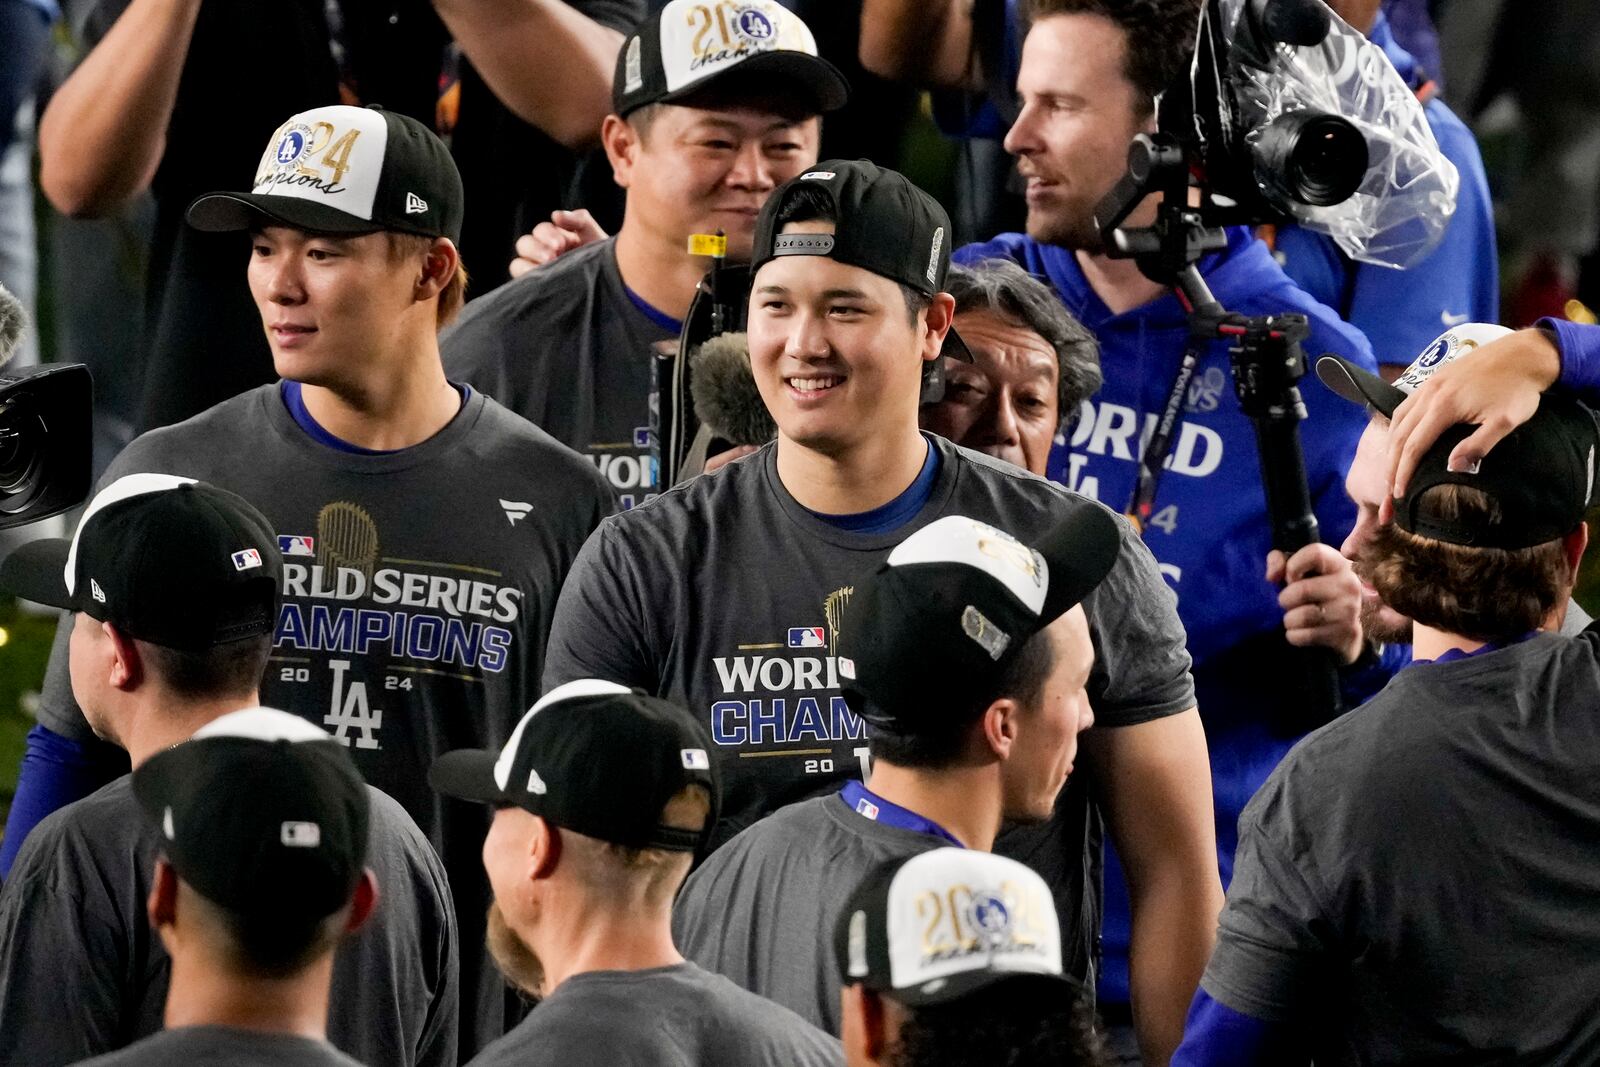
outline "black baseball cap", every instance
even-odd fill
[[[719,809],[719,777],[710,757],[710,742],[694,716],[676,704],[612,682],[586,678],[567,683],[546,694],[521,720],[502,750],[454,750],[435,760],[428,781],[438,791],[464,800],[520,807],[558,826],[583,835],[627,847],[694,852],[708,843]],[[689,784],[702,784],[710,793],[712,811],[699,832],[664,826],[657,821],[669,800]]]
[[[128,636],[175,649],[199,651],[273,631],[277,620],[282,561],[275,536],[266,518],[245,500],[223,489],[189,478],[147,473],[123,476],[104,488],[90,501],[72,539],[41,539],[19,547],[0,563],[0,588],[24,599],[82,613],[112,624]]]
[[[915,732],[920,725],[963,713],[993,692],[1007,665],[1028,640],[1085,598],[1110,571],[1120,550],[1119,519],[1092,501],[1074,501],[1071,513],[1031,546],[979,520],[949,515],[914,533],[893,550],[877,571],[855,585],[836,636],[843,693],[851,708],[870,723],[903,734]]]
[[[800,18],[773,0],[746,0],[735,8],[694,0],[672,0],[637,26],[620,48],[613,84],[613,111],[621,117],[649,104],[678,102],[738,76],[754,86],[781,88],[784,96],[803,101],[811,113],[834,111],[848,102],[848,83],[836,68],[819,56],[813,33]]]
[[[369,842],[370,804],[368,790],[345,747],[312,724],[281,711],[255,707],[225,715],[202,727],[192,738],[147,760],[132,773],[131,785],[140,806],[160,832],[161,849],[181,879],[211,901],[249,919],[265,923],[291,925],[330,916],[348,902],[365,866]]]
[[[312,233],[355,235],[388,231],[460,240],[464,207],[462,179],[448,149],[430,129],[411,117],[375,108],[332,105],[295,114],[276,130],[268,142],[250,192],[214,192],[200,196],[188,207],[187,220],[197,230],[216,232],[246,230],[272,222]]]
[[[950,264],[952,226],[943,206],[899,172],[881,168],[865,160],[829,160],[783,184],[769,196],[758,217],[750,268],[752,278],[764,263],[781,256],[800,255],[822,256],[878,274],[929,297],[944,290]],[[834,233],[781,233],[780,215],[787,201],[803,188],[823,193],[833,202]],[[946,336],[942,353],[971,363],[971,352],[952,327]]]
[[[844,985],[861,984],[914,1008],[952,1001],[997,982],[1024,980],[1050,982],[1069,998],[1079,993],[1078,983],[1063,974],[1059,922],[1050,888],[1036,872],[1014,860],[984,852],[946,847],[888,861],[875,868],[850,895],[834,930],[838,968]]]
[[[1476,470],[1452,472],[1447,467],[1451,450],[1478,427],[1461,423],[1444,432],[1420,459],[1402,498],[1395,500],[1394,521],[1399,528],[1417,535],[1460,546],[1514,550],[1556,541],[1577,528],[1594,501],[1596,452],[1600,437],[1593,412],[1574,399],[1546,392],[1533,418],[1515,429],[1480,460]],[[1498,521],[1485,523],[1442,512],[1427,499],[1429,489],[1450,484],[1475,487],[1497,504]]]

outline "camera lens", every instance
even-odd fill
[[[0,403],[0,514],[12,514],[23,511],[37,498],[44,488],[45,449],[44,442],[46,435],[44,422],[26,396],[18,396]]]
[[[1307,110],[1281,114],[1262,129],[1253,149],[1257,179],[1267,196],[1281,204],[1293,202],[1320,207],[1341,203],[1355,193],[1365,176],[1369,160],[1367,146],[1361,132],[1345,118],[1322,112]]]

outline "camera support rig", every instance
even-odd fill
[[[1145,448],[1128,514],[1141,527],[1149,519],[1156,486],[1191,379],[1206,347],[1216,341],[1228,341],[1233,384],[1242,410],[1254,426],[1274,547],[1289,555],[1321,538],[1312,506],[1299,430],[1307,412],[1297,386],[1307,367],[1301,343],[1309,334],[1308,319],[1299,313],[1248,317],[1222,309],[1195,264],[1205,255],[1227,247],[1223,222],[1249,222],[1236,207],[1215,202],[1202,186],[1199,206],[1190,204],[1190,168],[1181,144],[1170,133],[1138,134],[1129,149],[1129,171],[1099,206],[1095,217],[1101,233],[1107,237],[1107,256],[1133,259],[1147,278],[1172,288],[1189,317],[1189,342],[1167,403]],[[1343,709],[1337,662],[1331,649],[1289,649],[1299,659],[1304,688],[1297,696],[1298,713],[1286,717],[1284,725],[1298,731],[1333,720]],[[1120,224],[1152,193],[1162,194],[1155,222],[1147,228],[1122,229]]]

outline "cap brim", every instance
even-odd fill
[[[489,750],[466,749],[447,752],[432,762],[428,774],[428,783],[437,792],[459,799],[482,803],[507,803],[507,797],[495,782],[494,769],[499,753]]]
[[[204,232],[228,232],[248,230],[274,223],[309,232],[352,236],[378,232],[383,227],[330,206],[288,196],[229,192],[215,192],[198,197],[188,208],[185,216],[190,226]]]
[[[1339,356],[1328,354],[1319,358],[1316,364],[1317,375],[1324,385],[1343,399],[1374,410],[1389,418],[1407,397],[1405,392],[1386,382],[1380,377]]]
[[[817,113],[831,112],[843,107],[849,100],[848,81],[828,60],[790,49],[778,49],[755,54],[716,73],[658,98],[660,103],[676,103],[693,97],[735,78],[758,77],[764,82],[774,79],[782,79],[798,85],[808,94]]]
[[[1047,625],[1079,603],[1100,584],[1115,564],[1121,549],[1121,534],[1116,517],[1098,504],[1085,500],[1076,503],[1077,511],[1054,527],[1041,539],[1031,546],[1043,556],[1048,566],[1048,587],[1040,615],[1041,626]]]
[[[910,1007],[921,1007],[946,1003],[1000,983],[1013,984],[1038,984],[1059,992],[1067,1001],[1082,995],[1082,985],[1071,977],[1047,972],[973,970],[948,976],[941,980],[903,989],[888,990],[888,994],[897,1001]],[[930,992],[924,990],[929,984],[936,987]]]
[[[953,326],[948,329],[942,344],[941,354],[964,362],[971,363],[975,362],[974,356],[966,343]]]
[[[68,610],[75,610],[73,600],[66,587],[65,568],[71,544],[67,539],[49,538],[33,541],[19,547],[0,561],[0,589],[21,599]]]

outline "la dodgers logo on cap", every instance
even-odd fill
[[[336,105],[299,113],[282,126],[271,139],[258,168],[253,189],[256,194],[290,197],[321,203],[370,221],[388,139],[388,126],[381,111]]]

